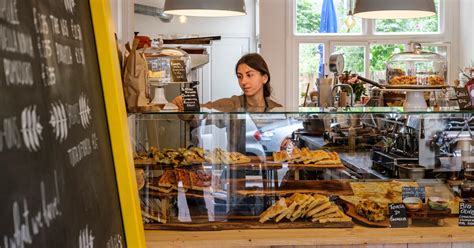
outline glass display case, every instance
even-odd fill
[[[422,51],[421,45],[417,43],[413,43],[411,52],[404,52],[393,55],[387,62],[386,71],[387,82],[389,85],[398,86],[444,86],[447,78],[447,59],[443,56],[439,54],[431,52]]]
[[[444,219],[457,215],[459,202],[470,197],[470,169],[474,163],[471,130],[474,125],[472,112],[446,108],[442,110],[405,111],[401,108],[373,107],[357,107],[341,109],[321,108],[300,108],[296,110],[274,110],[270,112],[220,112],[204,109],[199,112],[160,112],[134,115],[133,142],[135,149],[135,162],[143,219],[146,229],[175,230],[218,230],[260,228],[350,228],[356,225],[375,227],[391,227],[389,205],[402,202],[406,208],[410,226],[416,226],[420,222],[442,228]],[[424,196],[416,195],[419,200],[409,199],[410,189],[423,188]],[[169,126],[180,127],[169,131]]]

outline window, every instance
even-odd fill
[[[308,85],[310,92],[316,86],[314,84],[319,76],[321,66],[325,66],[320,62],[324,52],[324,44],[310,43],[312,44],[299,44],[299,80],[299,105],[303,105]]]
[[[393,55],[405,51],[405,44],[370,44],[370,79],[377,81],[382,81],[386,79],[385,66],[388,59]]]
[[[335,46],[334,52],[335,52],[343,54],[345,62],[345,71],[349,71],[352,73],[356,73],[360,75],[365,75],[365,47],[363,46]]]
[[[297,59],[298,67],[294,66],[290,74],[293,82],[297,82],[298,86],[289,84],[286,88],[291,96],[296,97],[287,100],[286,105],[291,106],[302,104],[308,84],[310,84],[310,91],[321,74],[322,64],[326,65],[327,70],[328,59],[330,54],[336,52],[344,54],[345,62],[345,70],[353,72],[376,81],[386,80],[385,73],[386,61],[394,54],[406,51],[410,42],[422,42],[423,50],[437,52],[447,57],[449,63],[451,55],[449,43],[453,42],[454,33],[446,28],[445,21],[452,20],[443,15],[453,16],[456,5],[447,0],[434,0],[438,12],[435,16],[426,18],[397,20],[372,20],[355,18],[355,24],[350,26],[348,14],[355,4],[355,0],[291,0],[293,5],[289,14],[292,30],[291,42],[288,43],[288,48],[293,59]],[[330,25],[321,24],[329,17]],[[323,74],[331,74],[327,71]]]
[[[327,1],[325,6],[323,0],[297,0],[296,13],[296,34],[303,34],[332,33],[360,34],[362,30],[362,20],[359,18],[352,18],[347,16],[350,8],[350,4],[352,4],[352,0],[337,0]],[[352,21],[355,23],[347,26],[346,21],[349,25]],[[337,23],[331,23],[331,20],[335,20]],[[329,24],[321,26],[322,23]],[[330,21],[322,21],[324,19]]]
[[[431,17],[412,19],[404,19],[396,20],[392,19],[382,20],[377,20],[375,23],[375,32],[378,33],[438,33],[440,30],[439,19],[439,0],[435,0],[435,5],[437,10],[437,14]]]

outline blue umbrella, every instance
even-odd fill
[[[323,3],[320,20],[320,24],[319,33],[336,33],[338,32],[337,23],[337,16],[333,0],[324,0]],[[324,55],[323,44],[319,45],[320,60],[319,73],[319,78],[323,78],[324,76],[324,59],[323,55]]]

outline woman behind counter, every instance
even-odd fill
[[[258,53],[252,53],[243,56],[237,63],[235,69],[239,84],[244,94],[239,96],[235,95],[229,98],[219,99],[213,102],[209,102],[201,105],[203,107],[216,109],[222,111],[228,111],[237,110],[243,108],[249,110],[264,111],[278,107],[282,107],[282,105],[272,100],[271,97],[272,89],[270,85],[270,73],[267,65],[264,59]],[[177,105],[180,111],[184,109],[182,96],[178,96],[172,102]]]

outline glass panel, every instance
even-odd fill
[[[178,230],[208,230],[262,228],[260,222],[270,226],[275,225],[281,220],[287,228],[320,227],[319,218],[334,218],[351,212],[347,211],[347,204],[359,205],[359,199],[385,203],[379,206],[384,212],[388,211],[386,204],[402,202],[403,186],[424,187],[427,207],[445,209],[448,202],[452,214],[459,209],[460,198],[455,197],[446,180],[474,176],[469,166],[473,164],[472,138],[470,132],[474,127],[474,119],[471,114],[402,114],[397,112],[397,108],[384,108],[390,112],[376,114],[365,113],[368,108],[356,108],[360,114],[342,115],[330,112],[316,115],[306,112],[277,114],[265,113],[194,115],[192,119],[173,113],[157,115],[152,119],[143,119],[136,115],[133,139],[135,146],[135,166],[143,220],[149,229]],[[293,205],[296,210],[308,213],[292,215],[264,212],[278,203],[284,208]],[[464,199],[474,195],[473,184],[466,179],[458,191]],[[333,224],[328,227],[352,227],[351,219],[340,220],[350,226]],[[344,208],[339,208],[340,199],[345,201]],[[387,219],[387,215],[379,214],[378,218]],[[308,200],[317,202],[310,206]],[[430,225],[425,220],[422,225]],[[170,126],[180,127],[173,130]],[[333,211],[339,211],[335,217]],[[331,210],[322,212],[323,208]],[[359,217],[370,218],[365,215]]]
[[[362,32],[362,22],[360,18],[349,17],[348,14],[350,4],[354,2],[351,0],[326,0],[329,5],[323,9],[324,0],[297,0],[296,15],[296,33],[299,34],[335,33],[344,34],[348,33],[355,34]],[[332,16],[335,18],[329,18],[325,25],[321,26],[322,20],[323,18]],[[331,20],[337,22],[332,24]],[[333,4],[334,8],[330,5]]]
[[[365,75],[365,63],[364,65],[365,57],[365,47],[363,46],[335,46],[334,48],[334,52],[341,53],[344,55],[345,65],[345,71],[351,71],[351,73],[356,73],[359,75]]]
[[[314,90],[316,80],[320,72],[324,65],[324,57],[323,59],[324,51],[324,44],[313,43],[311,44],[300,44],[299,49],[299,89],[299,105],[303,105],[305,98],[306,93],[309,84],[309,91]]]
[[[375,25],[375,32],[378,33],[433,33],[440,32],[439,4],[439,0],[435,0],[437,14],[431,17],[412,19],[396,19],[376,20]]]
[[[391,56],[398,53],[405,51],[405,45],[401,44],[370,44],[370,78],[375,81],[385,81],[386,79],[385,71],[386,67],[386,63]]]

